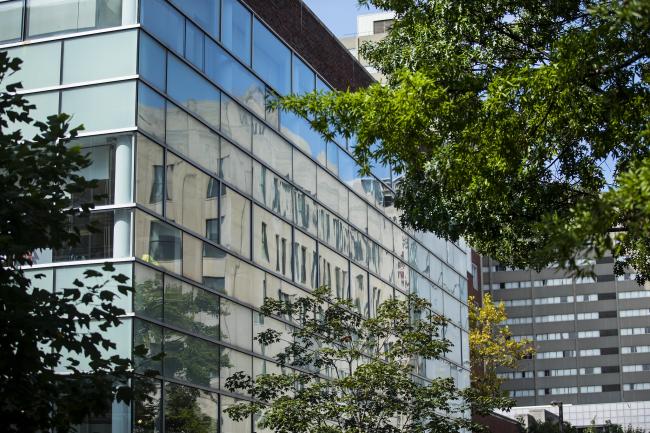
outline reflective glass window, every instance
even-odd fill
[[[188,233],[183,232],[182,237],[183,246],[182,253],[183,256],[182,261],[182,275],[194,281],[201,282],[203,273],[202,266],[203,242],[197,238],[188,234]]]
[[[158,432],[162,431],[162,413],[161,406],[162,402],[160,381],[146,378],[135,377],[133,381],[134,398],[133,403],[133,424],[143,433]]]
[[[221,369],[220,373],[221,379],[221,388],[226,390],[226,380],[237,372],[242,372],[248,375],[252,375],[252,358],[251,356],[229,348],[221,347],[221,356],[220,365]]]
[[[441,289],[434,285],[431,288],[430,303],[431,301],[431,308],[438,313],[443,314],[443,293]],[[423,277],[419,277],[419,281]]]
[[[189,17],[199,24],[200,27],[215,38],[219,38],[219,0],[193,0],[189,1],[179,0],[172,0],[173,3]]]
[[[238,187],[240,190],[250,194],[253,176],[252,159],[244,152],[226,140],[222,140],[221,153],[219,166],[220,168],[220,174],[225,180]]]
[[[355,262],[364,266],[368,266],[368,261],[369,243],[368,238],[356,230],[350,228],[350,256]]]
[[[191,112],[199,116],[209,124],[215,128],[219,129],[220,111],[220,92],[202,77],[174,56],[168,54],[167,88],[168,94]]]
[[[203,70],[204,64],[204,35],[201,30],[190,22],[186,20],[185,50],[185,58],[195,65],[199,69]]]
[[[292,239],[291,226],[256,205],[254,208],[253,238],[254,250],[253,260],[268,269],[283,275],[288,278],[291,278],[291,247]]]
[[[217,290],[230,296],[257,307],[261,306],[263,302],[263,289],[265,272],[249,264],[230,255],[225,255],[222,260],[214,262],[213,268],[216,273],[222,276],[223,282],[221,286]]]
[[[396,283],[398,288],[405,293],[410,293],[410,271],[407,265],[403,262],[395,258]]]
[[[25,98],[31,105],[36,105],[35,109],[30,110],[30,117],[43,122],[47,122],[47,117],[54,114],[58,114],[59,110],[59,91],[47,92],[26,95]],[[21,131],[23,137],[27,139],[31,139],[36,135],[41,133],[40,129],[33,124],[28,125],[21,121],[12,122],[4,116],[9,126],[6,129],[7,132],[13,132],[17,130]],[[78,126],[74,119],[72,119],[72,125]]]
[[[318,208],[314,201],[306,194],[294,188],[293,189],[293,201],[295,222],[297,226],[317,237],[318,225]]]
[[[62,84],[72,83],[135,75],[136,69],[137,31],[127,31],[125,32],[113,32],[100,35],[69,39],[64,42],[63,71]]]
[[[445,355],[448,359],[458,364],[462,364],[461,345],[462,345],[461,338],[461,330],[457,327],[452,324],[448,324],[445,328],[445,338],[451,342],[452,344],[450,352]]]
[[[374,222],[375,221],[370,220],[369,213],[376,212],[371,208],[369,209],[367,204],[355,194],[349,194],[349,221],[363,232],[367,232]]]
[[[319,286],[326,286],[331,289],[332,294],[335,294],[338,298],[345,299],[351,299],[349,280],[348,260],[325,247],[321,245],[319,248]]]
[[[368,282],[368,273],[359,267],[351,263],[351,299],[357,310],[360,313],[367,317],[369,313]]]
[[[195,388],[188,387],[172,383],[165,383],[164,411],[165,431],[171,433],[194,432],[199,431],[202,433],[218,433],[218,395]]]
[[[83,124],[86,132],[131,127],[135,124],[135,82],[122,82],[124,83],[108,84],[62,91],[62,112],[67,113],[73,116],[73,124]],[[88,101],[93,101],[94,110],[88,110]]]
[[[214,42],[206,39],[206,65],[205,70],[206,74],[230,94],[237,98],[250,109],[261,117],[265,116],[265,85],[259,80],[247,69]]]
[[[260,22],[254,18],[253,27],[253,69],[280,94],[285,95],[291,93],[291,51],[269,30]]]
[[[294,281],[298,284],[313,289],[317,287],[317,262],[316,241],[297,230],[294,230],[294,240],[293,251]]]
[[[430,260],[430,276],[431,280],[439,286],[443,288],[443,265],[441,261],[437,258],[435,256],[431,256],[429,260]]]
[[[308,193],[314,196],[316,195],[316,164],[311,160],[298,151],[293,151],[293,180]]]
[[[253,137],[253,153],[259,157],[282,176],[292,179],[292,148],[283,138],[261,122],[254,120]]]
[[[189,115],[185,111],[173,104],[168,102],[167,104],[166,127],[166,139],[167,145],[213,173],[218,174],[220,144],[220,137],[200,122]]]
[[[184,30],[185,20],[182,15],[175,10],[166,2],[162,0],[141,0],[141,15],[140,17],[142,25],[167,46],[178,53],[183,53],[184,39]]]
[[[139,128],[163,142],[165,141],[165,106],[166,100],[157,93],[147,86],[139,82],[138,85],[138,106],[137,123]]]
[[[249,151],[251,149],[252,133],[252,115],[245,110],[240,105],[230,98],[223,94],[221,108],[221,131],[228,137]]]
[[[28,45],[14,48],[7,50],[8,56],[12,58],[16,57],[22,60],[21,68],[10,76],[6,77],[3,84],[20,82],[24,89],[32,89],[60,85],[61,42],[59,41],[49,43]],[[0,17],[0,33],[4,32],[3,25]],[[0,3],[0,16],[1,16],[2,7],[7,3]]]
[[[315,73],[301,60],[294,54],[293,57],[293,82],[292,91],[296,94],[303,94],[313,92],[315,89]]]
[[[283,179],[279,177],[265,167],[256,162],[254,164],[254,185],[253,194],[255,199],[269,208],[274,212],[289,220],[293,220],[292,192],[293,188],[290,184]]]
[[[221,431],[231,433],[251,433],[251,418],[248,417],[240,421],[233,421],[225,411],[225,409],[237,403],[242,403],[236,399],[222,395],[221,398]]]
[[[317,172],[318,186],[317,196],[323,203],[344,218],[348,218],[348,190],[331,175],[318,166]]]
[[[444,312],[445,316],[453,321],[457,324],[461,324],[460,310],[460,306],[461,306],[460,302],[456,299],[445,293],[444,294],[443,298],[444,306]]]
[[[250,218],[251,206],[250,201],[229,188],[225,187],[222,190],[220,213],[221,228],[220,233],[220,243],[230,250],[238,253],[246,257],[250,257]]]
[[[350,229],[347,223],[346,223],[323,207],[318,206],[318,237],[342,254],[346,256],[350,253]]]
[[[136,313],[147,318],[163,321],[163,274],[160,272],[136,263],[134,270],[134,279],[133,308]]]
[[[248,350],[252,350],[252,310],[221,297],[220,315],[221,313],[221,339],[226,342],[238,347]]]
[[[164,318],[165,322],[194,333],[204,335],[219,340],[219,297],[215,294],[209,292],[166,275],[164,290]]]
[[[191,337],[177,332],[164,329],[164,351],[163,368],[164,376],[171,377],[194,384],[214,388],[219,388],[219,347],[215,344],[195,337]]]
[[[213,180],[207,175],[200,171],[184,160],[168,152],[167,156],[166,179],[166,217],[202,235],[206,236],[207,221],[217,218],[218,206],[218,191],[213,185]]]
[[[21,35],[23,20],[23,0],[19,0],[17,1],[11,1],[0,3],[0,41],[5,42],[20,39]]]
[[[378,257],[377,272],[384,280],[392,283],[395,282],[394,267],[394,257],[384,249],[378,246],[377,248],[378,252],[377,257]]]
[[[299,148],[308,155],[322,164],[326,165],[326,141],[316,132],[312,129],[308,121],[291,112],[283,112],[280,117],[281,127],[281,132]]]
[[[160,90],[165,90],[166,80],[166,52],[164,48],[144,32],[140,32],[139,65],[139,74],[150,83]]]
[[[327,151],[326,149],[327,154],[326,167],[331,171],[337,176],[339,175],[339,154],[341,150],[336,143],[330,141],[326,143]]]
[[[67,246],[53,251],[53,261],[55,262],[99,259],[128,256],[129,239],[125,241],[123,237],[114,238],[115,215],[113,211],[95,212],[88,215],[78,215],[71,218],[70,223],[73,228],[79,231],[79,242],[72,246]],[[114,245],[115,241],[127,244],[118,246]],[[114,246],[118,247],[115,252],[124,254],[114,254]],[[91,231],[88,227],[90,224],[95,228]],[[127,233],[127,237],[130,237],[130,233]],[[124,251],[124,247],[127,247],[127,251]]]
[[[137,141],[136,188],[136,202],[143,205],[159,214],[162,214],[164,187],[164,177],[163,148],[142,135],[138,135]]]
[[[370,275],[369,280],[370,313],[371,317],[375,317],[377,313],[379,306],[385,302],[393,297],[393,288],[389,285]]]
[[[136,371],[142,373],[149,371],[154,371],[158,374],[162,374],[162,363],[160,356],[163,351],[162,344],[163,339],[162,328],[156,325],[136,319],[134,321],[133,347],[139,349],[143,350],[143,354],[134,355],[133,359]]]
[[[181,252],[182,246],[181,231],[161,221],[142,212],[136,212],[136,227],[135,234],[136,256],[145,261],[173,272],[181,274]]]
[[[123,4],[122,0],[27,0],[28,11],[27,15],[29,36],[35,36],[70,31],[87,30],[91,29],[118,26],[122,24],[122,15]]]
[[[245,63],[250,65],[251,55],[251,14],[238,0],[223,0],[222,7],[221,41],[224,45],[227,48]]]
[[[280,333],[280,341],[269,345],[262,345],[259,341],[255,340],[253,342],[253,351],[269,357],[275,357],[292,341],[291,330],[291,326],[278,320],[265,316],[262,314],[257,312],[253,312],[253,320],[254,326],[253,331],[253,335],[256,336],[267,330],[272,329]]]
[[[132,137],[129,133],[122,135],[116,135],[85,137],[71,141],[70,145],[81,147],[81,151],[92,161],[91,165],[76,172],[88,180],[94,180],[96,184],[95,188],[90,188],[82,192],[71,192],[73,204],[77,206],[86,203],[93,203],[97,205],[132,203]]]

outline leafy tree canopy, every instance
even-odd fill
[[[67,144],[80,130],[70,128],[69,117],[63,114],[48,117],[46,122],[35,122],[29,115],[36,108],[17,92],[22,87],[18,84],[3,84],[0,99],[0,353],[0,431],[24,433],[55,430],[63,433],[90,414],[101,414],[110,409],[113,395],[122,401],[131,397],[128,388],[118,384],[126,382],[130,369],[130,361],[109,353],[117,346],[105,337],[104,331],[120,324],[119,315],[126,313],[112,303],[120,292],[123,296],[130,290],[125,275],[116,275],[112,266],[106,264],[102,270],[89,269],[75,281],[73,286],[53,293],[50,289],[41,289],[27,277],[21,267],[32,264],[32,253],[39,249],[57,249],[77,245],[80,231],[72,229],[69,223],[72,217],[88,214],[91,204],[72,207],[71,197],[93,187],[94,183],[74,174],[91,164],[80,148]],[[6,53],[0,52],[0,83],[6,83],[20,66],[20,59],[9,59]],[[35,126],[39,132],[32,138],[22,137],[21,126]],[[30,275],[37,282],[44,274]]]
[[[388,78],[386,87],[378,84],[353,92],[338,92],[283,98],[281,105],[310,119],[314,127],[328,136],[357,134],[359,143],[353,151],[366,169],[376,161],[390,164],[403,175],[395,204],[403,211],[402,222],[413,228],[431,231],[453,240],[463,237],[481,253],[516,267],[541,267],[554,261],[578,271],[577,252],[601,255],[611,252],[615,258],[615,271],[620,275],[628,265],[636,269],[640,283],[650,276],[650,165],[648,141],[650,137],[650,3],[646,0],[571,0],[567,1],[517,0],[363,0],[359,3],[397,12],[395,23],[384,41],[363,45],[359,53]]]
[[[502,394],[500,387],[504,379],[497,377],[497,367],[507,368],[515,370],[519,368],[519,361],[533,355],[535,351],[531,341],[527,339],[515,340],[509,328],[503,325],[507,318],[504,303],[494,304],[490,294],[484,294],[483,303],[480,307],[471,296],[469,300],[469,313],[470,333],[469,337],[470,349],[470,357],[472,369],[472,387],[485,395],[491,395],[498,396]]]
[[[437,360],[450,350],[451,343],[442,336],[446,318],[428,312],[429,303],[412,295],[405,300],[392,299],[381,304],[375,317],[365,320],[355,312],[352,302],[331,296],[328,288],[319,288],[309,297],[299,298],[291,302],[266,299],[263,314],[287,317],[299,325],[291,331],[291,337],[282,342],[280,332],[272,329],[264,331],[255,338],[263,345],[284,343],[284,349],[276,357],[278,364],[288,370],[283,374],[263,374],[253,379],[240,371],[227,379],[226,385],[232,392],[246,390],[255,401],[251,403],[240,403],[226,409],[227,414],[237,421],[259,412],[262,416],[259,426],[280,433],[421,433],[450,433],[477,428],[467,416],[471,409],[483,413],[495,407],[508,407],[509,400],[479,394],[470,388],[460,390],[451,378],[433,378],[430,382],[414,376],[414,364],[424,360]]]

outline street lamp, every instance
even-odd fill
[[[559,401],[551,401],[550,405],[554,406],[557,406],[559,410],[559,423],[560,421],[559,427],[560,433],[564,433],[563,424],[563,402]]]

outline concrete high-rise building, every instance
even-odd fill
[[[90,420],[84,431],[112,432],[151,431],[182,431],[174,400],[183,396],[192,408],[184,417],[198,416],[209,432],[251,432],[254,420],[234,424],[222,411],[241,397],[222,390],[225,378],[240,369],[253,374],[277,370],[270,354],[252,338],[263,329],[287,330],[291,323],[259,315],[264,297],[288,299],[307,293],[322,284],[355,302],[360,313],[372,316],[381,301],[413,291],[431,300],[434,310],[451,318],[445,334],[455,345],[445,360],[416,363],[420,377],[453,377],[461,388],[470,384],[467,312],[467,249],[428,234],[407,232],[396,223],[391,167],[375,167],[370,175],[361,177],[351,151],[355,140],[324,141],[298,116],[267,110],[266,96],[365,86],[374,80],[302,2],[254,0],[13,0],[0,2],[0,49],[24,60],[23,69],[8,81],[22,81],[24,95],[38,107],[35,118],[63,111],[74,116],[72,122],[86,127],[76,142],[94,161],[82,174],[98,181],[97,188],[73,198],[79,202],[103,195],[90,217],[72,222],[81,230],[81,244],[63,250],[34,252],[35,264],[29,272],[47,275],[35,284],[55,291],[71,284],[83,271],[109,261],[134,282],[135,294],[118,302],[128,312],[121,327],[111,330],[110,337],[119,344],[114,352],[130,357],[134,346],[144,345],[152,355],[164,350],[164,360],[135,359],[138,369],[155,369],[162,373],[148,384],[153,403],[114,404],[112,414]],[[89,218],[99,231],[85,229]]]
[[[390,11],[383,12],[364,14],[357,16],[357,33],[353,35],[347,35],[340,38],[341,42],[350,52],[368,71],[372,75],[374,79],[380,82],[384,82],[384,76],[367,62],[359,53],[359,49],[364,42],[377,42],[384,38],[394,22],[395,16],[394,12]]]
[[[556,268],[545,268],[541,272],[507,268],[492,260],[483,258],[483,291],[492,293],[495,302],[505,302],[508,318],[508,324],[515,338],[528,338],[534,342],[537,352],[534,358],[522,361],[519,371],[501,371],[501,376],[507,380],[504,386],[516,400],[518,406],[550,405],[554,401],[563,401],[565,419],[576,425],[588,425],[595,416],[597,424],[602,424],[608,419],[616,423],[650,429],[650,307],[650,286],[638,286],[632,273],[618,278],[614,276],[612,259],[584,260],[584,266],[594,266],[595,277],[574,277]]]

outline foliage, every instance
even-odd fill
[[[507,318],[504,303],[494,304],[490,293],[483,296],[483,305],[479,306],[471,296],[469,300],[470,307],[469,311],[470,333],[469,337],[470,347],[470,358],[472,366],[472,387],[478,390],[485,395],[501,395],[500,387],[503,381],[497,375],[497,367],[516,370],[519,366],[519,361],[533,355],[535,351],[531,341],[527,339],[516,341],[508,327],[503,325]]]
[[[20,84],[7,84],[0,94],[0,231],[0,352],[0,431],[24,433],[54,429],[63,433],[90,414],[101,414],[110,409],[113,393],[120,401],[130,397],[128,387],[118,385],[127,381],[130,362],[109,352],[117,346],[106,338],[103,332],[120,324],[119,316],[126,312],[112,304],[119,294],[126,295],[129,289],[125,275],[115,275],[112,265],[105,265],[101,270],[88,270],[69,287],[55,293],[35,287],[43,274],[36,274],[34,285],[26,276],[21,267],[32,264],[32,253],[40,249],[59,249],[77,245],[80,233],[69,225],[71,218],[88,214],[91,204],[85,204],[78,208],[71,207],[71,197],[93,187],[94,183],[74,174],[91,163],[78,148],[67,144],[80,128],[70,129],[68,116],[62,114],[48,117],[47,122],[36,122],[29,115],[36,108],[18,94]],[[0,83],[5,83],[20,66],[20,60],[8,58],[7,54],[0,52]],[[17,125],[34,125],[39,131],[32,139],[25,139],[20,130],[10,130]]]
[[[363,0],[359,2],[396,12],[396,23],[383,41],[363,45],[359,52],[373,67],[387,76],[387,86],[377,84],[352,92],[337,92],[285,97],[280,103],[283,109],[295,111],[311,121],[313,126],[328,137],[358,135],[354,153],[366,171],[373,163],[390,164],[402,175],[395,204],[403,211],[402,222],[415,229],[431,231],[453,240],[463,237],[482,254],[514,267],[542,267],[554,261],[575,271],[589,273],[575,261],[577,253],[615,256],[615,273],[622,274],[629,265],[636,269],[640,284],[650,275],[650,165],[648,140],[650,136],[650,3],[646,0],[573,0],[559,3],[539,0]]]
[[[577,429],[570,424],[571,423],[565,422],[563,424],[563,430],[560,430],[559,422],[555,421],[549,421],[539,422],[531,421],[527,429],[525,429],[525,433],[577,433]]]
[[[226,386],[231,391],[247,391],[256,401],[252,403],[240,403],[225,410],[232,419],[239,420],[259,412],[263,415],[258,426],[282,433],[405,432],[457,433],[460,429],[474,427],[470,420],[459,416],[473,408],[483,413],[503,402],[499,399],[479,397],[472,389],[458,390],[452,378],[434,378],[429,382],[414,378],[414,364],[421,359],[438,359],[449,350],[451,342],[441,337],[447,319],[428,311],[429,303],[412,295],[405,300],[390,299],[381,304],[374,318],[364,319],[355,312],[352,302],[331,296],[329,289],[321,288],[313,292],[313,297],[299,298],[291,302],[266,299],[262,310],[264,314],[289,318],[297,325],[286,342],[280,340],[281,333],[271,329],[260,333],[256,338],[264,346],[282,342],[286,346],[276,357],[278,364],[288,370],[283,374],[263,374],[254,379],[240,372],[227,379]]]
[[[595,418],[591,423],[592,425],[585,430],[585,433],[645,433],[645,430],[641,428],[635,428],[630,425],[626,428],[625,428],[618,424],[612,423],[611,420],[607,420],[603,426],[597,427],[596,426]]]

